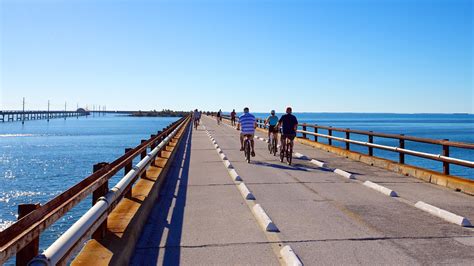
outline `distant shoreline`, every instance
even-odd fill
[[[188,111],[178,111],[166,110],[158,111],[154,110],[152,111],[140,111],[134,112],[128,115],[128,116],[135,117],[182,117],[187,115],[191,113]]]

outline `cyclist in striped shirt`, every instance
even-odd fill
[[[240,139],[241,147],[240,151],[244,151],[244,144],[243,146],[244,137],[248,136],[250,138],[252,151],[251,152],[252,157],[256,156],[255,155],[254,146],[254,139],[255,129],[257,126],[256,120],[255,116],[249,113],[249,108],[245,106],[244,110],[244,114],[243,114],[239,117],[239,121],[237,125],[237,130],[241,130]]]

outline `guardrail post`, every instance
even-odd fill
[[[97,202],[100,197],[105,196],[108,191],[108,179],[107,181],[99,187],[94,191],[93,190],[92,201],[92,206]],[[107,217],[104,221],[97,229],[92,235],[92,238],[97,240],[102,239],[105,235],[107,227]],[[109,164],[105,162],[100,163],[96,164],[93,167],[93,172],[96,172]]]
[[[400,152],[399,153],[399,162],[400,164],[404,164],[405,162],[405,154]],[[405,143],[404,139],[399,139],[399,148],[404,149],[405,147]],[[405,134],[400,134],[401,137],[405,136],[403,135]]]
[[[157,140],[153,140],[150,146],[150,151],[154,150],[158,144],[158,141]],[[155,139],[157,135],[153,134],[149,137],[151,137],[151,139]],[[151,163],[152,166],[155,166],[155,160],[153,159]]]
[[[314,127],[314,133],[317,134],[318,132],[317,124],[315,124]],[[314,135],[314,141],[317,142],[318,142],[318,136],[316,135]]]
[[[125,164],[124,171],[124,176],[129,172],[131,171],[133,163],[133,161],[130,161],[126,166]],[[129,192],[128,190],[124,196],[126,198],[131,198],[132,194],[130,188]],[[132,150],[132,148],[126,148],[125,150],[125,154],[126,153]]]
[[[147,154],[147,148],[145,148],[143,152],[142,152],[140,157],[141,159],[141,160],[145,158]],[[146,169],[145,169],[142,174],[141,177],[142,178],[146,178]],[[147,141],[148,140],[141,140],[141,143],[143,143]]]
[[[350,139],[350,135],[349,128],[345,129],[347,130],[345,133],[345,137],[348,141]],[[350,150],[350,144],[349,142],[345,142],[345,148],[346,150]]]
[[[39,254],[39,237],[38,237],[34,239],[27,245],[19,251],[17,252],[16,257],[16,265],[18,266],[22,266],[27,265],[29,261]],[[37,203],[35,204],[22,204],[18,205],[18,220],[19,220],[28,214],[37,209],[41,206]]]
[[[370,147],[369,145],[368,150],[368,154],[369,156],[373,156],[373,147]],[[373,143],[373,135],[368,135],[368,143]],[[372,131],[369,132],[372,133]]]
[[[333,129],[328,129],[328,135],[331,136],[332,136],[332,130]],[[330,138],[328,138],[328,143],[331,147],[332,143],[332,139]],[[331,126],[329,127],[331,128]]]
[[[306,123],[302,125],[303,132],[304,131],[308,130],[307,129]],[[303,140],[304,139],[308,139],[307,138],[305,131],[302,135]]]
[[[450,173],[450,166],[448,162],[443,162],[443,172],[445,175],[449,175]],[[442,146],[443,150],[442,155],[448,157],[450,156],[449,147],[449,145],[444,145]],[[449,141],[449,139],[444,139],[445,141]]]

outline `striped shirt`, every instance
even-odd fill
[[[239,121],[241,125],[241,132],[244,134],[254,134],[255,132],[255,124],[256,120],[255,116],[249,113],[244,113],[239,117]]]

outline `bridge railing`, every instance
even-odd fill
[[[28,261],[38,254],[38,242],[40,234],[85,198],[92,194],[94,208],[90,210],[52,245],[47,251],[49,251],[47,261],[53,265],[57,263],[63,263],[81,241],[79,240],[90,237],[91,233],[93,238],[100,239],[105,232],[107,215],[123,197],[131,197],[131,189],[136,180],[145,173],[146,169],[154,160],[178,130],[189,121],[189,117],[183,117],[156,134],[151,136],[148,140],[142,140],[141,144],[132,149],[126,149],[125,154],[111,163],[101,163],[94,165],[94,173],[40,207],[31,208],[32,211],[4,230],[0,232],[0,264],[4,263],[10,257],[17,254],[17,260]],[[108,180],[124,169],[124,178],[112,189],[108,190]],[[138,157],[142,160],[137,165],[132,166],[133,160]]]
[[[343,148],[349,151],[351,150],[351,144],[367,147],[367,156],[374,156],[374,149],[389,151],[398,153],[398,164],[405,164],[405,155],[408,155],[440,162],[444,165],[442,173],[446,175],[450,175],[450,165],[456,165],[470,168],[474,168],[474,162],[467,160],[450,157],[450,148],[455,148],[467,150],[474,150],[474,144],[460,142],[450,141],[446,139],[440,140],[410,136],[406,136],[402,134],[391,134],[345,128],[341,128],[304,123],[298,125],[299,138],[308,139],[312,136],[312,141],[319,142],[320,138],[327,139],[327,145],[334,146],[333,141],[345,143]],[[405,147],[407,141],[416,143],[440,145],[440,154],[435,154],[408,149]],[[398,141],[398,146],[391,146],[374,143],[374,137],[396,140]],[[350,138],[355,134],[366,137],[367,141],[354,140]],[[258,127],[263,128],[267,128],[264,123],[265,119],[257,118]],[[343,133],[344,137],[333,136],[335,132]],[[229,120],[230,116],[224,115],[223,118]]]

